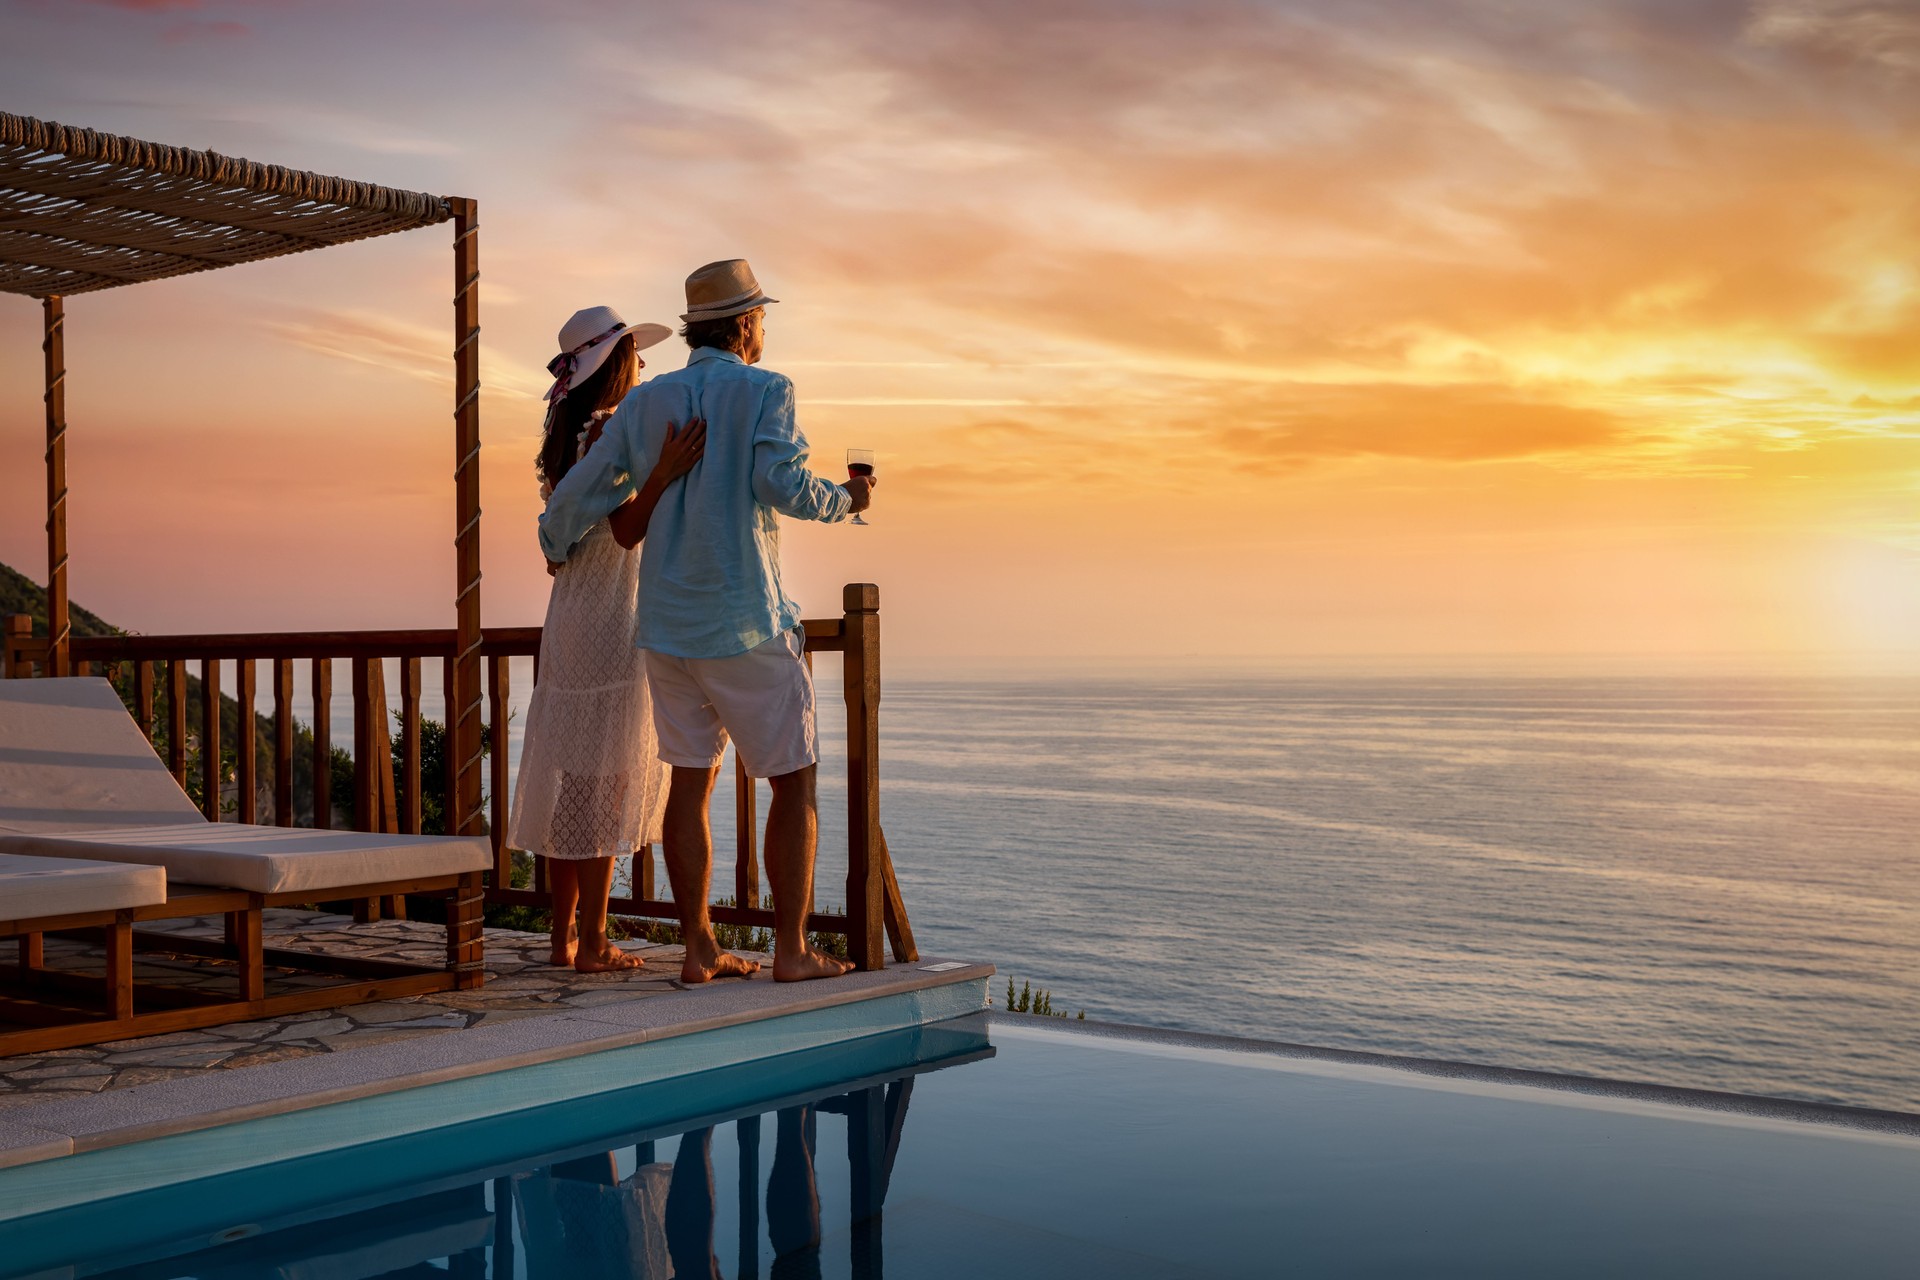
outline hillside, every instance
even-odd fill
[[[46,601],[45,588],[4,563],[0,563],[0,614],[27,614],[35,620],[34,634],[46,636]],[[84,637],[119,634],[118,630],[90,611],[70,602],[69,611],[73,634]]]

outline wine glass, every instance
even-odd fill
[[[875,473],[876,455],[872,449],[850,448],[845,455],[849,477],[873,477]],[[869,523],[862,518],[861,514],[856,513],[850,523],[864,526]]]

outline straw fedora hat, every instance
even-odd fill
[[[637,349],[646,349],[671,336],[672,330],[664,325],[649,323],[629,326],[611,307],[597,306],[578,310],[562,327],[558,336],[559,354],[548,363],[547,369],[557,379],[544,398],[550,401],[560,399],[570,387],[595,373],[616,347],[621,336],[633,335]]]
[[[746,259],[733,259],[711,263],[697,269],[686,279],[686,299],[688,310],[680,319],[689,323],[725,318],[743,313],[777,300],[764,295]]]

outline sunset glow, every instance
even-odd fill
[[[1535,653],[1920,652],[1920,16],[1909,5],[1793,0],[1688,4],[1304,3],[576,4],[4,0],[6,110],[481,202],[486,620],[537,623],[545,603],[532,466],[553,332],[575,307],[605,302],[632,320],[675,322],[688,269],[745,255],[772,294],[767,365],[795,377],[818,468],[832,476],[850,444],[881,451],[873,528],[791,528],[789,572],[809,612],[833,612],[841,581],[880,582],[891,650],[905,657]],[[73,298],[69,318],[73,597],[113,620],[148,631],[448,624],[452,607],[448,237],[428,230],[266,264]],[[0,307],[0,560],[43,574],[39,308],[16,297]],[[654,372],[681,364],[679,340],[648,352]]]

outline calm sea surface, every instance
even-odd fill
[[[1089,677],[997,683],[890,678],[883,710],[883,816],[922,949],[990,960],[1086,1016],[1326,1045],[1920,1110],[1920,679],[1300,677],[1234,675],[1175,679]],[[837,672],[822,664],[822,904],[843,899],[845,819]],[[715,821],[722,868],[729,866],[731,795],[724,788]]]

